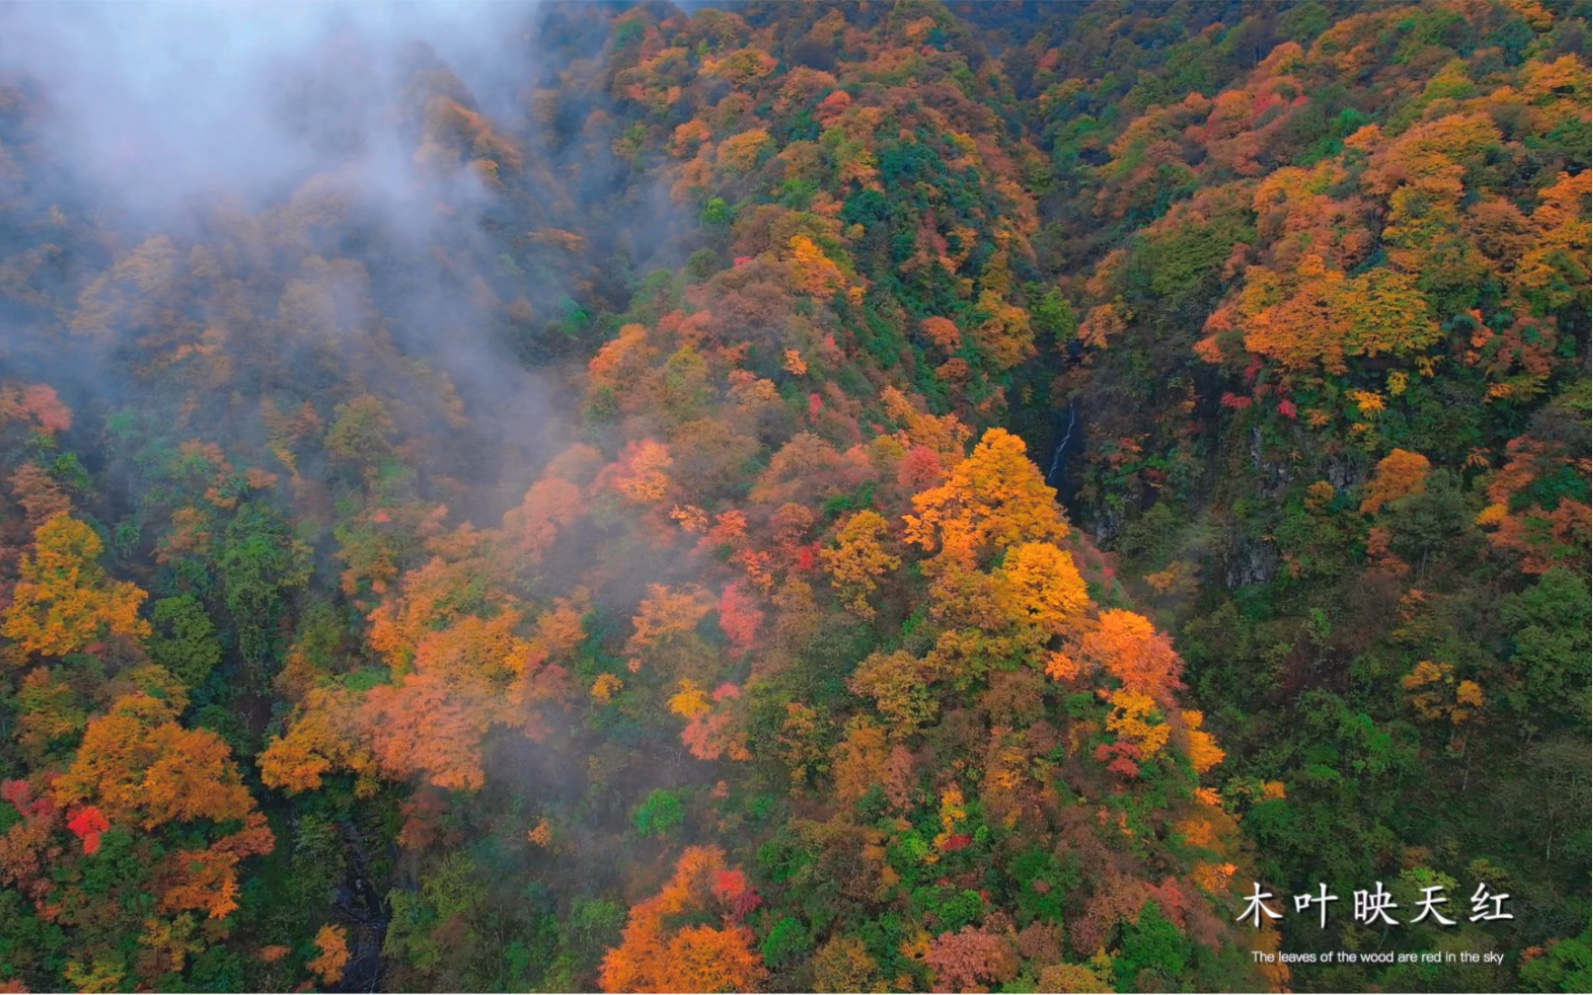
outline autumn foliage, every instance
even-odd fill
[[[672,928],[670,921],[714,910],[728,911],[745,891],[745,886],[732,876],[740,873],[726,868],[723,851],[710,847],[688,847],[680,856],[673,875],[657,895],[631,908],[620,946],[607,952],[598,978],[604,992],[737,992],[754,990],[765,973],[758,954],[751,949],[751,932],[727,914],[721,926],[703,924]]]
[[[110,580],[98,562],[104,544],[89,526],[63,511],[37,527],[33,553],[23,555],[20,567],[21,576],[12,591],[12,603],[6,608],[0,633],[15,641],[24,652],[64,657],[106,637],[141,638],[150,634],[149,623],[137,616],[146,594],[131,583]]]
[[[171,93],[151,128],[113,83],[84,103],[22,57],[58,49],[47,18],[16,18],[22,70],[0,77],[0,298],[6,363],[29,378],[0,383],[0,976],[3,990],[294,990],[917,991],[1287,990],[1351,977],[1295,977],[1251,952],[1366,945],[1346,890],[1381,880],[1410,912],[1425,889],[1516,891],[1516,920],[1403,923],[1386,945],[1524,950],[1507,964],[1457,965],[1444,981],[1462,989],[1586,990],[1585,855],[1592,449],[1588,427],[1589,93],[1586,9],[1542,0],[1241,4],[928,4],[497,6],[469,67],[435,24],[403,21],[405,44],[353,17],[274,49],[264,126],[223,132],[252,168],[196,175],[156,145],[189,148],[191,94]],[[1293,903],[1320,881],[1344,895],[1325,932]],[[1356,973],[1368,987],[1399,991],[1432,980],[1401,962]],[[1235,917],[1254,883],[1290,916],[1258,929]],[[171,211],[125,209],[153,159]],[[197,59],[192,94],[236,96]],[[125,128],[75,129],[78,115],[106,108]],[[95,189],[105,140],[124,185]],[[86,59],[114,80],[126,59]]]

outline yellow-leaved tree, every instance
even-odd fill
[[[917,514],[905,516],[908,541],[936,554],[925,566],[926,573],[939,573],[952,564],[971,570],[993,552],[1026,542],[1060,541],[1069,531],[1055,500],[1055,490],[1047,485],[1028,456],[1022,439],[1002,428],[989,429],[971,454],[954,468],[945,483],[917,494],[912,500]]]
[[[878,578],[901,567],[901,559],[891,554],[880,539],[888,534],[888,524],[883,516],[872,510],[863,510],[850,517],[838,534],[836,546],[821,550],[820,555],[827,570],[831,573],[833,585],[843,598],[848,609],[866,618],[874,616],[875,611],[867,599],[878,587]]]
[[[86,524],[61,511],[36,529],[34,552],[23,555],[11,605],[5,611],[2,633],[17,642],[24,653],[57,656],[69,655],[110,636],[140,640],[150,636],[151,625],[137,614],[147,594],[132,583],[112,580],[98,562],[104,546],[96,533]]]

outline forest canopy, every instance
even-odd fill
[[[1590,974],[1590,177],[1589,9],[1574,0],[826,3],[163,6],[18,4],[0,8],[0,991],[1588,991]]]

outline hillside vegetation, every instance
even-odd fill
[[[227,116],[271,121],[222,161],[201,156],[203,85],[126,116],[113,89],[95,114],[44,69],[0,64],[0,991],[1095,991],[1244,990],[1588,991],[1590,808],[1589,16],[1586,4],[1532,0],[1017,4],[872,2],[494,7],[506,52],[449,62],[445,38],[393,37],[355,18],[288,52]],[[1496,952],[1487,962],[1287,965],[1252,956],[1273,951]],[[1388,890],[1397,927],[1352,916],[1351,894]],[[1480,894],[1507,895],[1512,920],[1473,917]],[[1438,888],[1453,926],[1414,916]],[[1257,886],[1281,919],[1241,916]],[[1340,902],[1297,912],[1321,885]]]

